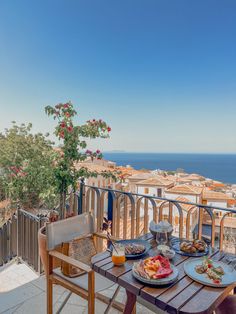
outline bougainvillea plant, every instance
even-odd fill
[[[79,179],[83,178],[94,177],[101,175],[106,178],[110,177],[116,180],[116,173],[109,171],[104,171],[100,173],[95,171],[91,171],[85,167],[78,167],[78,162],[84,161],[85,159],[89,157],[93,160],[102,158],[102,152],[98,149],[93,152],[87,148],[86,138],[92,139],[99,138],[108,138],[111,130],[107,123],[100,119],[99,120],[93,119],[88,121],[84,124],[80,125],[75,125],[74,120],[78,115],[71,102],[57,104],[54,108],[50,106],[45,107],[45,111],[48,116],[53,116],[54,120],[57,120],[57,124],[54,132],[57,137],[62,143],[55,162],[55,181],[57,189],[60,194],[60,214],[61,218],[65,218],[66,214],[66,197],[69,192],[69,189],[76,191]]]

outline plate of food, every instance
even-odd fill
[[[172,283],[176,281],[178,277],[178,271],[176,267],[170,263],[168,259],[160,255],[155,256],[147,258],[138,262],[133,264],[132,272],[133,276],[138,280],[146,284],[157,286],[167,285]]]
[[[192,241],[180,239],[175,239],[174,237],[171,241],[171,247],[179,254],[187,256],[196,257],[200,257],[208,254],[209,252],[209,248],[206,242],[202,240],[196,239]]]
[[[185,273],[192,279],[200,283],[208,286],[217,287],[225,287],[230,285],[236,282],[236,271],[232,269],[229,265],[219,261],[215,261],[206,257],[202,258],[192,259],[185,262],[184,267]]]
[[[132,239],[128,240],[122,240],[114,242],[125,247],[125,254],[126,258],[139,258],[146,254],[150,249],[151,247],[150,243],[144,240],[135,239]],[[112,250],[112,247],[109,248]]]

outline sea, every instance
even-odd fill
[[[236,154],[195,154],[173,153],[148,153],[108,152],[103,154],[105,159],[116,162],[118,166],[124,166],[129,165],[136,169],[145,169],[154,170],[159,169],[169,171],[174,171],[178,168],[182,168],[186,173],[196,173],[208,178],[209,178],[226,183],[232,184],[236,184]]]

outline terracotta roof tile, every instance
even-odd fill
[[[203,196],[202,194],[203,199],[220,200],[230,200],[233,198],[228,195],[222,192],[218,192],[206,189],[203,190]]]
[[[182,194],[195,195],[200,195],[202,191],[202,187],[199,187],[191,185],[184,184],[182,185],[177,185],[167,190],[166,189],[166,193]]]
[[[174,184],[174,182],[170,180],[166,179],[162,177],[153,177],[137,182],[137,185],[141,185],[158,186],[170,186]]]

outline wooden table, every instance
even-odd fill
[[[177,282],[167,287],[154,288],[143,284],[135,279],[132,275],[132,266],[135,260],[127,260],[123,266],[114,266],[111,260],[110,252],[106,251],[95,255],[92,260],[93,269],[103,276],[118,284],[122,287],[126,289],[127,299],[124,311],[125,314],[129,314],[133,311],[137,296],[138,296],[149,302],[159,308],[172,314],[178,313],[183,314],[192,314],[196,313],[201,314],[211,314],[216,308],[225,298],[234,287],[234,285],[229,286],[226,288],[213,288],[205,286],[192,280],[185,274],[183,266],[185,261],[190,258],[188,257],[177,254],[172,261],[179,271],[179,276]],[[209,254],[213,260],[217,261],[221,260],[225,261],[226,254],[216,249],[211,249]],[[156,243],[153,239],[152,235],[148,234],[140,238],[151,242],[152,248],[149,252],[149,256],[153,256],[157,255]]]

